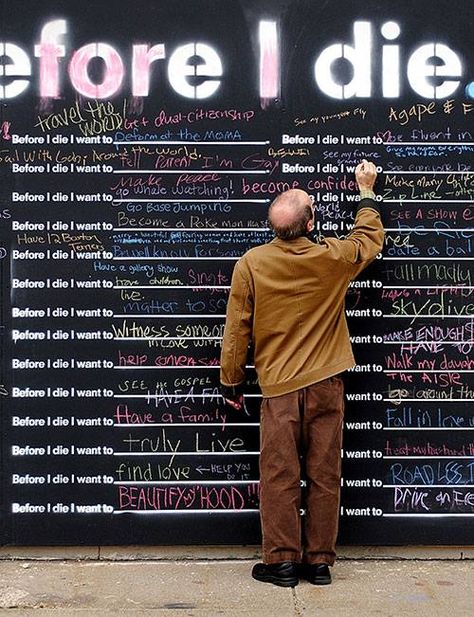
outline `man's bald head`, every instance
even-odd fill
[[[275,199],[270,206],[268,213],[268,220],[277,237],[284,240],[291,240],[305,235],[312,229],[313,213],[311,199],[307,193],[300,189],[291,189],[284,192]]]

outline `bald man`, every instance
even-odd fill
[[[344,402],[343,384],[340,374],[355,364],[345,317],[344,302],[349,284],[382,250],[384,233],[373,189],[376,178],[375,165],[365,160],[355,170],[360,193],[353,230],[345,239],[326,238],[315,244],[307,237],[314,227],[314,207],[312,197],[302,190],[290,190],[277,197],[269,208],[268,218],[276,236],[270,243],[250,250],[237,262],[233,274],[221,354],[221,391],[228,404],[238,410],[243,408],[243,389],[248,346],[253,343],[255,368],[262,393],[260,436],[260,508],[263,542],[262,546],[263,562],[253,566],[252,575],[257,580],[287,587],[296,585],[301,577],[315,584],[331,583],[330,567],[334,564],[338,523],[341,463],[340,459]],[[300,482],[302,469],[307,480],[306,503],[302,504]],[[307,509],[304,518],[300,518],[300,507]]]

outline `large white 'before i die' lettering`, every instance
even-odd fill
[[[337,42],[325,47],[316,58],[314,65],[314,80],[321,93],[334,99],[367,98],[373,95],[375,72],[372,67],[372,60],[380,55],[375,43],[374,26],[370,21],[356,21],[353,25],[353,44]],[[87,98],[102,99],[113,97],[121,92],[126,70],[122,56],[114,46],[101,41],[87,44],[76,50],[72,50],[67,72],[71,84],[78,93]],[[170,87],[181,96],[192,99],[207,99],[219,90],[224,72],[224,64],[217,50],[209,44],[197,41],[179,46],[168,56],[167,75]],[[408,58],[406,76],[409,86],[418,96],[429,99],[443,99],[452,95],[459,86],[462,73],[462,64],[458,54],[447,45],[439,42],[427,42],[415,49]],[[39,97],[54,98],[61,96],[60,58],[66,57],[66,36],[69,28],[65,19],[48,21],[42,28],[39,42],[34,47],[34,54],[39,60]],[[275,21],[260,21],[258,29],[259,53],[259,69],[258,86],[261,99],[275,99],[279,97],[281,86],[279,26]],[[27,90],[32,73],[32,62],[27,52],[16,43],[0,41],[0,99],[14,99]],[[387,22],[379,29],[383,39],[392,43],[381,45],[381,92],[384,98],[396,98],[400,96],[402,72],[400,60],[400,46],[393,43],[401,35],[401,27],[395,22]],[[164,42],[151,46],[143,44],[133,44],[130,63],[131,77],[131,95],[145,98],[150,92],[150,73],[152,64],[167,57]],[[103,63],[103,71],[100,83],[93,82],[88,71],[90,62],[98,57]],[[345,84],[335,73],[336,65],[341,62],[351,64],[352,77]]]

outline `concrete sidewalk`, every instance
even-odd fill
[[[218,561],[0,561],[0,614],[14,617],[81,616],[129,615],[134,616],[149,615],[173,617],[193,616],[198,617],[307,617],[311,616],[338,617],[376,616],[383,617],[455,617],[474,616],[474,561],[345,560],[339,561],[333,569],[333,584],[319,588],[302,581],[295,589],[284,589],[254,581],[249,577],[253,561],[241,560]]]

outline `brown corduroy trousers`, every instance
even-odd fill
[[[341,378],[336,376],[281,396],[263,399],[261,409],[260,510],[263,540],[263,561],[268,564],[286,561],[302,562],[310,564],[321,563],[333,565],[336,556],[335,549],[338,525],[340,493],[342,429],[344,406],[344,390]],[[301,475],[307,479],[306,503],[302,503],[301,491]],[[300,517],[300,511],[303,506],[306,511],[305,517]]]

